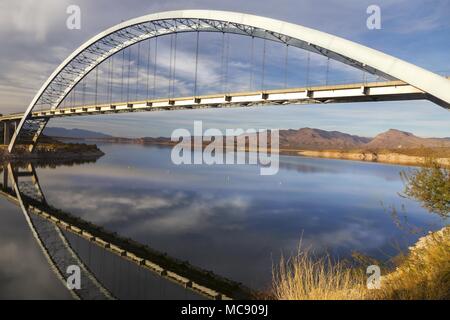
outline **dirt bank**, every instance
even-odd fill
[[[332,151],[326,151],[328,150],[321,151],[301,150],[296,153],[302,156],[315,157],[328,158],[349,160],[364,161],[385,163],[407,165],[424,165],[428,157],[423,156],[419,156],[407,155],[393,152],[387,153],[365,152]],[[450,158],[436,158],[435,160],[440,164],[447,167],[450,167]]]

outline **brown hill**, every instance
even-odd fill
[[[393,129],[387,131],[378,135],[369,142],[364,147],[368,149],[406,149],[426,147],[429,148],[441,148],[450,147],[450,140],[445,138],[424,138],[418,137],[411,133]]]
[[[353,135],[352,135],[336,131],[328,131],[317,129],[304,128],[296,130],[280,130],[279,134],[280,136],[280,148],[310,149],[318,150],[322,149],[349,149],[360,148],[372,139]]]
[[[328,131],[319,129],[307,128],[298,129],[280,130],[279,132],[280,142],[279,146],[283,149],[324,150],[347,150],[358,149],[362,150],[399,149],[408,150],[426,148],[442,149],[449,150],[450,146],[450,138],[424,138],[418,137],[411,133],[393,129],[387,131],[379,134],[373,138],[368,138],[344,133],[337,131]],[[67,137],[89,140],[95,137],[95,140],[107,141],[121,143],[134,143],[150,145],[154,144],[161,145],[171,145],[178,142],[172,142],[170,138],[164,137],[155,138],[149,137],[135,139],[131,138],[124,138],[112,137],[88,131],[74,130],[66,132],[59,128],[52,128],[54,132],[49,132],[51,136],[65,137],[67,132],[71,134]]]

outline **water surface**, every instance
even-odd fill
[[[278,263],[281,254],[288,255],[295,253],[301,240],[303,246],[312,248],[318,252],[328,252],[343,259],[356,251],[381,259],[387,259],[417,240],[420,234],[410,232],[410,226],[422,228],[424,232],[437,229],[444,224],[440,219],[421,208],[419,204],[399,196],[404,187],[398,173],[411,167],[337,160],[281,156],[279,174],[272,176],[260,176],[259,167],[250,165],[176,166],[170,160],[170,148],[150,147],[135,145],[104,144],[99,147],[107,154],[96,163],[52,168],[38,168],[37,172],[47,200],[51,205],[154,248],[167,254],[256,289],[264,290],[270,286],[273,265]],[[29,232],[19,209],[0,198],[0,253],[0,297],[69,298],[69,294],[52,273]],[[153,291],[151,295],[144,294],[142,290],[128,291],[122,288],[120,298],[193,298],[172,290]],[[118,287],[126,286],[132,270],[109,274],[109,283],[119,282]],[[69,235],[71,243],[84,259],[95,249],[77,246]],[[36,269],[40,281],[31,282],[29,269]],[[402,222],[400,227],[392,215],[392,208],[396,208]],[[95,271],[101,272],[109,268],[103,261]],[[97,253],[99,261],[104,253]]]

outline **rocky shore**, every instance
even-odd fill
[[[313,150],[301,150],[296,153],[301,156],[314,157],[327,158],[347,160],[364,161],[386,163],[404,165],[415,165],[420,166],[425,164],[428,158],[424,156],[417,156],[402,154],[394,152],[382,153],[366,151],[354,152],[345,151]],[[450,167],[450,158],[434,158],[434,160],[443,166]]]

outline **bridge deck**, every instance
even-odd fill
[[[372,101],[426,99],[427,95],[422,91],[401,81],[383,81],[385,82],[361,83],[304,87],[284,89],[242,92],[197,96],[157,99],[141,101],[119,102],[108,104],[94,104],[65,108],[49,109],[32,112],[32,119],[90,115],[144,111],[191,109],[196,109],[216,107],[234,107],[273,104],[283,105],[288,104],[326,103]],[[18,121],[24,116],[21,112],[9,115],[1,116],[0,121]]]

